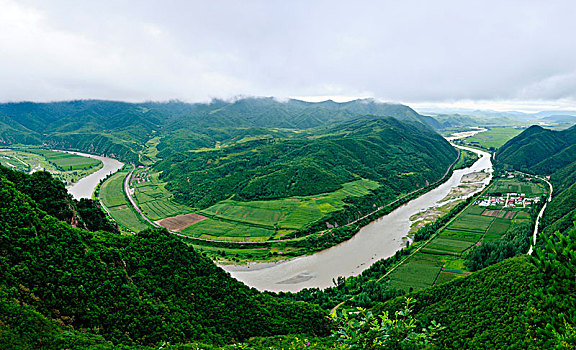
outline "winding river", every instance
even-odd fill
[[[70,192],[75,199],[87,198],[91,198],[96,187],[100,181],[110,174],[115,172],[122,168],[124,164],[115,159],[107,157],[71,151],[61,151],[64,152],[69,153],[91,158],[97,159],[103,162],[103,167],[97,171],[79,180],[79,181],[68,188],[69,194]]]
[[[391,257],[400,249],[406,246],[407,235],[413,222],[410,218],[415,214],[446,203],[442,200],[450,193],[451,189],[462,184],[462,177],[467,174],[482,171],[492,174],[492,164],[490,154],[486,152],[461,146],[456,147],[476,152],[480,157],[471,167],[454,171],[449,180],[432,190],[398,208],[364,227],[351,239],[333,247],[317,253],[277,263],[254,263],[246,265],[226,265],[221,267],[229,272],[234,278],[260,290],[277,291],[297,291],[307,288],[325,288],[333,285],[332,280],[340,276],[353,276],[359,274],[380,259]],[[467,137],[486,130],[478,128],[477,130],[452,135],[448,140]],[[471,196],[480,191],[491,181],[491,175],[482,181],[483,186],[479,187],[476,191],[466,196]]]

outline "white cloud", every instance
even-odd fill
[[[164,100],[175,98],[192,101],[241,95],[286,96],[371,96],[382,100],[410,102],[426,101],[433,103],[450,101],[535,99],[575,101],[576,48],[571,43],[571,34],[576,32],[576,22],[572,20],[576,4],[570,0],[552,2],[530,1],[489,1],[475,2],[450,0],[434,1],[272,1],[265,0],[239,1],[128,1],[0,0],[0,100],[55,100],[79,98],[103,98],[125,100]]]

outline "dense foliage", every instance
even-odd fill
[[[428,183],[434,182],[441,178],[456,157],[454,149],[438,135],[417,124],[403,123],[391,118],[377,119],[367,118],[335,125],[313,139],[271,140],[262,140],[244,143],[212,151],[179,154],[169,157],[156,166],[177,198],[192,206],[203,208],[225,199],[255,200],[301,196],[330,192],[339,189],[343,183],[364,178],[387,184],[386,188],[392,195],[413,190]]]
[[[534,291],[531,287],[531,283],[537,280],[536,269],[525,257],[516,257],[492,266],[466,277],[420,291],[411,295],[416,301],[413,309],[415,318],[424,324],[429,324],[433,319],[447,328],[438,335],[439,346],[443,349],[543,349],[538,339],[529,339],[527,335],[528,329],[524,315]],[[399,310],[402,306],[403,300],[398,298],[374,309],[389,310]]]
[[[303,303],[279,301],[241,284],[175,237],[162,230],[150,230],[135,236],[125,236],[101,231],[93,233],[72,227],[39,209],[39,205],[4,177],[0,177],[0,289],[22,304],[28,304],[36,318],[36,311],[60,325],[102,335],[106,340],[121,344],[157,344],[163,341],[181,342],[199,340],[211,343],[223,343],[258,335],[293,333],[327,334],[330,325],[324,314],[316,308]],[[25,335],[26,330],[10,322],[10,337],[25,339],[39,334]],[[15,304],[5,304],[8,311],[15,312]]]
[[[175,101],[164,103],[130,103],[109,101],[87,100],[63,102],[39,103],[24,102],[0,104],[0,144],[42,144],[63,149],[75,149],[93,153],[112,155],[126,161],[141,162],[144,142],[154,137],[162,138],[158,148],[160,156],[206,147],[212,147],[226,140],[240,140],[246,137],[280,137],[278,128],[305,129],[353,119],[361,115],[389,116],[421,123],[434,123],[432,118],[422,116],[407,106],[381,103],[370,100],[358,100],[345,103],[326,102],[314,103],[292,100],[281,102],[271,98],[246,98],[233,101],[215,100],[209,103],[192,104]]]
[[[333,318],[340,323],[340,328],[333,332],[337,337],[339,343],[343,345],[345,349],[363,349],[374,350],[378,349],[395,350],[406,350],[432,348],[436,337],[444,328],[433,320],[428,327],[420,328],[412,315],[412,306],[414,302],[411,298],[406,298],[406,305],[400,310],[395,311],[394,315],[390,317],[387,311],[377,316],[363,308],[358,308],[357,311],[349,313],[345,312],[342,316],[333,315]]]
[[[471,249],[470,253],[466,257],[465,266],[471,271],[476,271],[518,255],[524,254],[529,250],[533,229],[533,225],[527,222],[517,224],[512,226],[502,239],[495,241],[489,241],[482,244]]]
[[[546,348],[569,349],[576,348],[576,282],[574,278],[576,274],[576,226],[566,234],[556,233],[546,240],[545,248],[537,250],[533,260],[538,270],[538,278],[532,287],[535,292],[532,299],[529,311],[530,321],[533,326],[532,331],[532,337],[544,340]]]

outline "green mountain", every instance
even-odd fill
[[[204,208],[222,200],[230,198],[246,201],[313,195],[338,190],[344,183],[363,178],[384,184],[390,198],[440,179],[457,156],[457,152],[440,136],[421,123],[402,122],[393,118],[381,118],[367,117],[337,124],[317,130],[309,137],[284,140],[267,139],[241,143],[232,146],[210,151],[180,153],[167,158],[155,166],[156,170],[162,171],[162,179],[166,180],[177,198],[195,207]]]
[[[228,343],[259,335],[298,333],[326,335],[330,326],[322,311],[305,303],[280,301],[243,285],[179,239],[163,230],[150,230],[137,235],[121,235],[103,231],[91,232],[75,228],[40,209],[46,199],[56,203],[67,200],[65,195],[54,193],[39,194],[33,199],[22,191],[22,187],[8,180],[9,170],[5,170],[0,180],[0,348],[13,348],[15,344],[31,342],[34,348],[60,348],[77,338],[84,343],[111,341],[115,344],[134,345],[157,345],[163,342],[189,342],[195,340],[217,344]],[[50,176],[35,178],[38,187],[53,187]],[[73,348],[83,348],[77,342]]]
[[[466,277],[432,287],[410,295],[416,301],[413,314],[422,324],[428,324],[434,320],[447,328],[439,334],[437,343],[441,349],[537,349],[542,348],[541,340],[528,337],[528,326],[524,314],[535,291],[534,285],[540,277],[536,276],[536,269],[524,256],[507,260]],[[393,311],[401,308],[404,299],[398,298],[376,307],[374,311],[385,310]]]
[[[314,103],[292,100],[281,102],[271,98],[245,98],[234,101],[215,100],[209,103],[199,103],[191,104],[174,101],[163,103],[148,102],[144,103],[132,103],[92,100],[44,103],[21,102],[0,104],[0,143],[9,144],[21,143],[30,144],[45,144],[51,147],[73,149],[116,156],[131,162],[140,162],[145,142],[154,137],[161,137],[158,149],[167,155],[196,148],[213,147],[218,143],[236,138],[241,132],[246,136],[262,136],[263,128],[300,130],[353,119],[366,114],[391,117],[422,123],[432,122],[431,118],[421,116],[407,106],[381,103],[370,100],[360,100],[343,103],[328,102]],[[274,131],[273,136],[279,137]]]
[[[558,230],[564,232],[572,227],[572,223],[576,217],[576,127],[558,131],[546,129],[539,126],[532,126],[508,142],[498,150],[495,156],[497,167],[506,170],[514,169],[530,173],[550,176],[554,189],[554,198],[547,208],[543,221],[544,231],[549,234]]]

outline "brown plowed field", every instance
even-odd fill
[[[186,228],[191,225],[201,221],[207,218],[207,217],[198,214],[192,213],[191,214],[179,215],[171,217],[156,221],[154,222],[161,226],[166,228],[172,231],[178,232]]]

